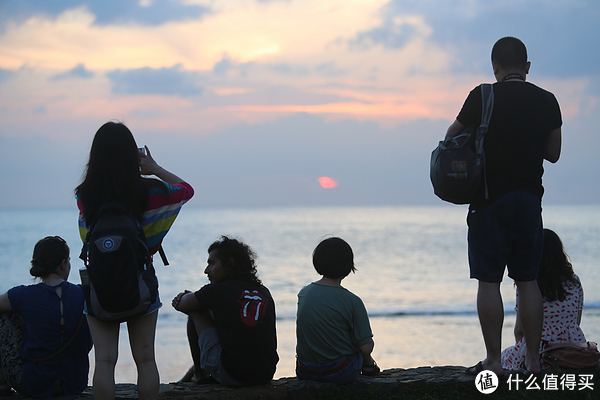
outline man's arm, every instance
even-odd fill
[[[562,140],[561,129],[560,127],[549,132],[544,155],[544,158],[552,163],[556,163],[559,160],[561,152],[561,146]]]
[[[201,305],[198,301],[194,293],[186,290],[175,297],[172,302],[172,306],[178,311],[187,314],[194,311],[198,311],[206,308]]]
[[[0,295],[0,313],[4,313],[11,312],[12,310],[8,296],[8,295],[7,291],[6,293]]]
[[[447,138],[460,129],[464,128],[464,125],[462,124],[457,120],[455,120],[450,126],[447,130],[445,137]]]

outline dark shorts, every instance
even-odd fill
[[[243,386],[240,382],[230,377],[222,365],[221,359],[222,347],[216,328],[210,328],[205,330],[200,334],[198,342],[200,349],[200,360],[202,371],[212,374],[210,375],[220,383],[229,386]]]
[[[357,351],[354,355],[341,357],[340,359],[331,362],[320,364],[307,362],[297,359],[296,368],[297,377],[302,380],[313,380],[319,382],[329,382],[339,384],[347,384],[353,382],[359,376],[362,369],[363,357],[361,352]]]
[[[541,201],[538,196],[526,191],[516,191],[505,194],[489,205],[479,210],[470,210],[467,218],[470,276],[484,282],[502,282],[505,267],[508,268],[508,276],[516,281],[523,282],[536,280],[541,260],[543,245],[543,230],[541,212]]]
[[[155,312],[160,308],[162,307],[162,302],[161,304],[159,293],[157,293],[157,296],[155,302],[150,305],[148,310],[143,316],[149,315]],[[84,307],[83,312],[85,315],[89,315],[87,305],[87,301],[84,301]]]

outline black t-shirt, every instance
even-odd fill
[[[195,295],[200,304],[208,308],[213,312],[217,329],[222,347],[222,365],[231,377],[245,384],[262,384],[267,383],[273,378],[279,358],[277,353],[275,305],[268,288],[241,281],[225,281],[207,285],[198,290]]]
[[[489,200],[484,201],[484,185],[482,181],[470,208],[476,209],[485,206],[504,194],[517,190],[526,190],[542,198],[543,190],[542,182],[544,153],[549,132],[560,127],[562,123],[560,108],[553,94],[530,83],[519,81],[508,81],[494,83],[494,106],[488,130],[484,140]],[[482,103],[480,85],[470,92],[457,118],[460,123],[467,126],[473,123],[480,123]]]

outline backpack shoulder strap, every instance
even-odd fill
[[[475,149],[477,154],[481,159],[483,163],[484,197],[487,201],[489,197],[487,181],[486,166],[485,154],[483,150],[484,137],[487,132],[491,118],[494,104],[494,98],[493,85],[487,83],[485,84],[481,84],[482,108],[482,114],[481,123],[477,131]]]
[[[485,128],[487,132],[487,130],[492,114],[494,103],[494,93],[492,84],[481,84],[482,104],[482,118],[480,128]]]

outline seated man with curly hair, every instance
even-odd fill
[[[264,384],[271,382],[279,359],[276,350],[275,305],[270,293],[258,278],[255,262],[256,256],[249,246],[236,239],[222,236],[220,240],[213,243],[208,249],[209,254],[205,271],[210,283],[193,293],[187,290],[177,295],[173,300],[172,304],[175,309],[188,315],[188,337],[194,365],[182,380],[203,383],[217,382],[233,387]]]

